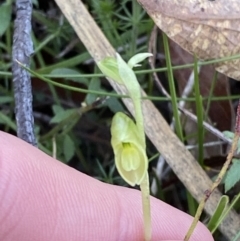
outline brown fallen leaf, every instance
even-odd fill
[[[183,48],[192,54],[195,53],[201,60],[222,58],[240,54],[240,0],[231,0],[227,1],[223,0],[217,0],[213,1],[207,0],[137,0],[149,14],[159,28],[163,31],[173,40]],[[216,70],[226,75],[235,79],[240,80],[240,59],[234,59],[236,60],[226,61],[216,64]]]

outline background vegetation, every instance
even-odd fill
[[[115,168],[113,152],[110,143],[110,133],[109,128],[113,114],[118,111],[127,111],[121,102],[121,97],[115,93],[98,69],[83,45],[79,40],[72,28],[63,16],[54,1],[35,1],[32,22],[33,31],[32,36],[35,52],[32,58],[31,68],[43,77],[49,78],[44,81],[36,77],[32,77],[33,95],[33,107],[35,123],[35,131],[38,141],[39,148],[50,155],[54,155],[59,160],[93,177],[108,183],[127,186],[119,176]],[[191,109],[195,114],[221,131],[231,130],[235,119],[234,111],[235,101],[238,97],[239,83],[214,72],[214,67],[210,66],[198,69],[199,84],[193,81],[189,85],[194,61],[185,51],[179,51],[179,47],[170,41],[170,52],[174,69],[174,79],[169,79],[166,62],[162,33],[157,31],[155,70],[164,87],[173,95],[171,88],[175,88],[177,94],[176,98],[178,102],[182,101],[187,109]],[[149,51],[150,35],[154,25],[152,21],[138,3],[132,0],[123,0],[119,2],[111,0],[85,1],[86,6],[112,45],[122,56],[126,60],[137,53]],[[172,106],[170,98],[166,97],[154,80],[153,71],[146,60],[137,72],[138,80],[150,99],[154,102],[167,121],[185,144],[187,148],[191,150],[202,166],[208,171],[212,178],[216,175],[226,156],[227,145],[207,133],[202,126],[191,123]],[[0,129],[16,135],[16,126],[14,118],[14,108],[13,91],[11,79],[11,59],[14,11],[11,1],[4,1],[5,5],[0,5],[0,34],[1,38],[0,45]],[[195,214],[197,204],[149,141],[147,150],[150,161],[149,173],[152,186],[153,195],[178,208],[193,215]],[[237,186],[228,193],[232,197],[240,191]],[[173,115],[179,117],[180,125],[172,123]],[[58,88],[47,80],[51,79],[58,83]],[[224,240],[219,233],[215,233],[217,240]],[[184,92],[185,86],[190,86],[190,91]],[[235,209],[239,212],[240,204],[236,204]],[[201,106],[203,114],[198,111]],[[73,87],[78,89],[77,93]]]

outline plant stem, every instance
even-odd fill
[[[23,63],[16,60],[16,61],[22,68],[27,70],[28,72],[42,80],[44,80],[43,81],[58,87],[63,88],[66,90],[69,90],[84,93],[89,93],[104,96],[109,96],[121,98],[129,98],[129,96],[127,95],[120,95],[115,93],[99,91],[85,89],[71,86],[64,84],[62,84],[58,82],[53,81],[34,71],[24,65]]]
[[[176,91],[174,80],[173,71],[171,60],[170,52],[167,35],[163,33],[163,38],[164,48],[166,59],[166,64],[168,68],[168,73],[167,71],[168,76],[169,86],[171,96],[171,100],[172,108],[174,119],[174,126],[176,130],[176,133],[180,140],[184,140],[183,135],[182,127],[178,110],[177,96]]]
[[[203,162],[204,156],[203,143],[204,145],[204,136],[203,117],[203,104],[202,97],[200,91],[199,79],[198,72],[198,64],[196,56],[194,56],[194,86],[196,102],[196,108],[197,120],[198,138],[198,161],[202,168],[204,164]]]
[[[144,128],[144,123],[142,111],[141,99],[140,98],[138,99],[133,98],[130,93],[129,93],[132,99],[134,104],[135,113],[135,117],[137,128],[138,126],[139,134],[141,135],[140,139],[141,138],[142,143],[144,146],[144,148],[146,148],[146,144]]]
[[[212,193],[218,186],[221,182],[232,160],[234,154],[237,148],[238,142],[240,135],[240,100],[239,102],[237,112],[236,122],[234,139],[233,139],[231,148],[228,154],[227,159],[218,175],[217,179],[215,181],[212,185],[211,189],[205,191],[205,195],[201,201],[198,207],[196,214],[192,223],[184,239],[184,241],[188,241],[190,238],[199,220],[206,202]]]
[[[150,201],[150,197],[149,180],[148,174],[146,171],[146,174],[140,186],[142,197],[143,219],[144,217],[144,240],[146,241],[150,241],[151,239],[151,231],[152,233],[151,226],[151,216]]]

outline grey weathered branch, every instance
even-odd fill
[[[17,133],[18,137],[35,146],[37,145],[36,138],[34,134],[34,122],[32,108],[32,95],[31,80],[30,75],[25,69],[21,68],[15,60],[17,60],[29,67],[30,61],[30,57],[33,53],[33,45],[31,37],[31,26],[32,4],[32,0],[16,0],[16,18],[14,24],[13,46],[12,57],[13,87],[14,85],[15,111],[17,127]]]

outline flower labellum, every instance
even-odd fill
[[[111,131],[112,137],[111,141],[113,148],[115,156],[115,161],[118,171],[124,180],[131,186],[140,185],[142,181],[146,174],[148,166],[148,160],[145,152],[144,143],[141,141],[136,124],[126,115],[119,112],[115,114],[112,122]]]

